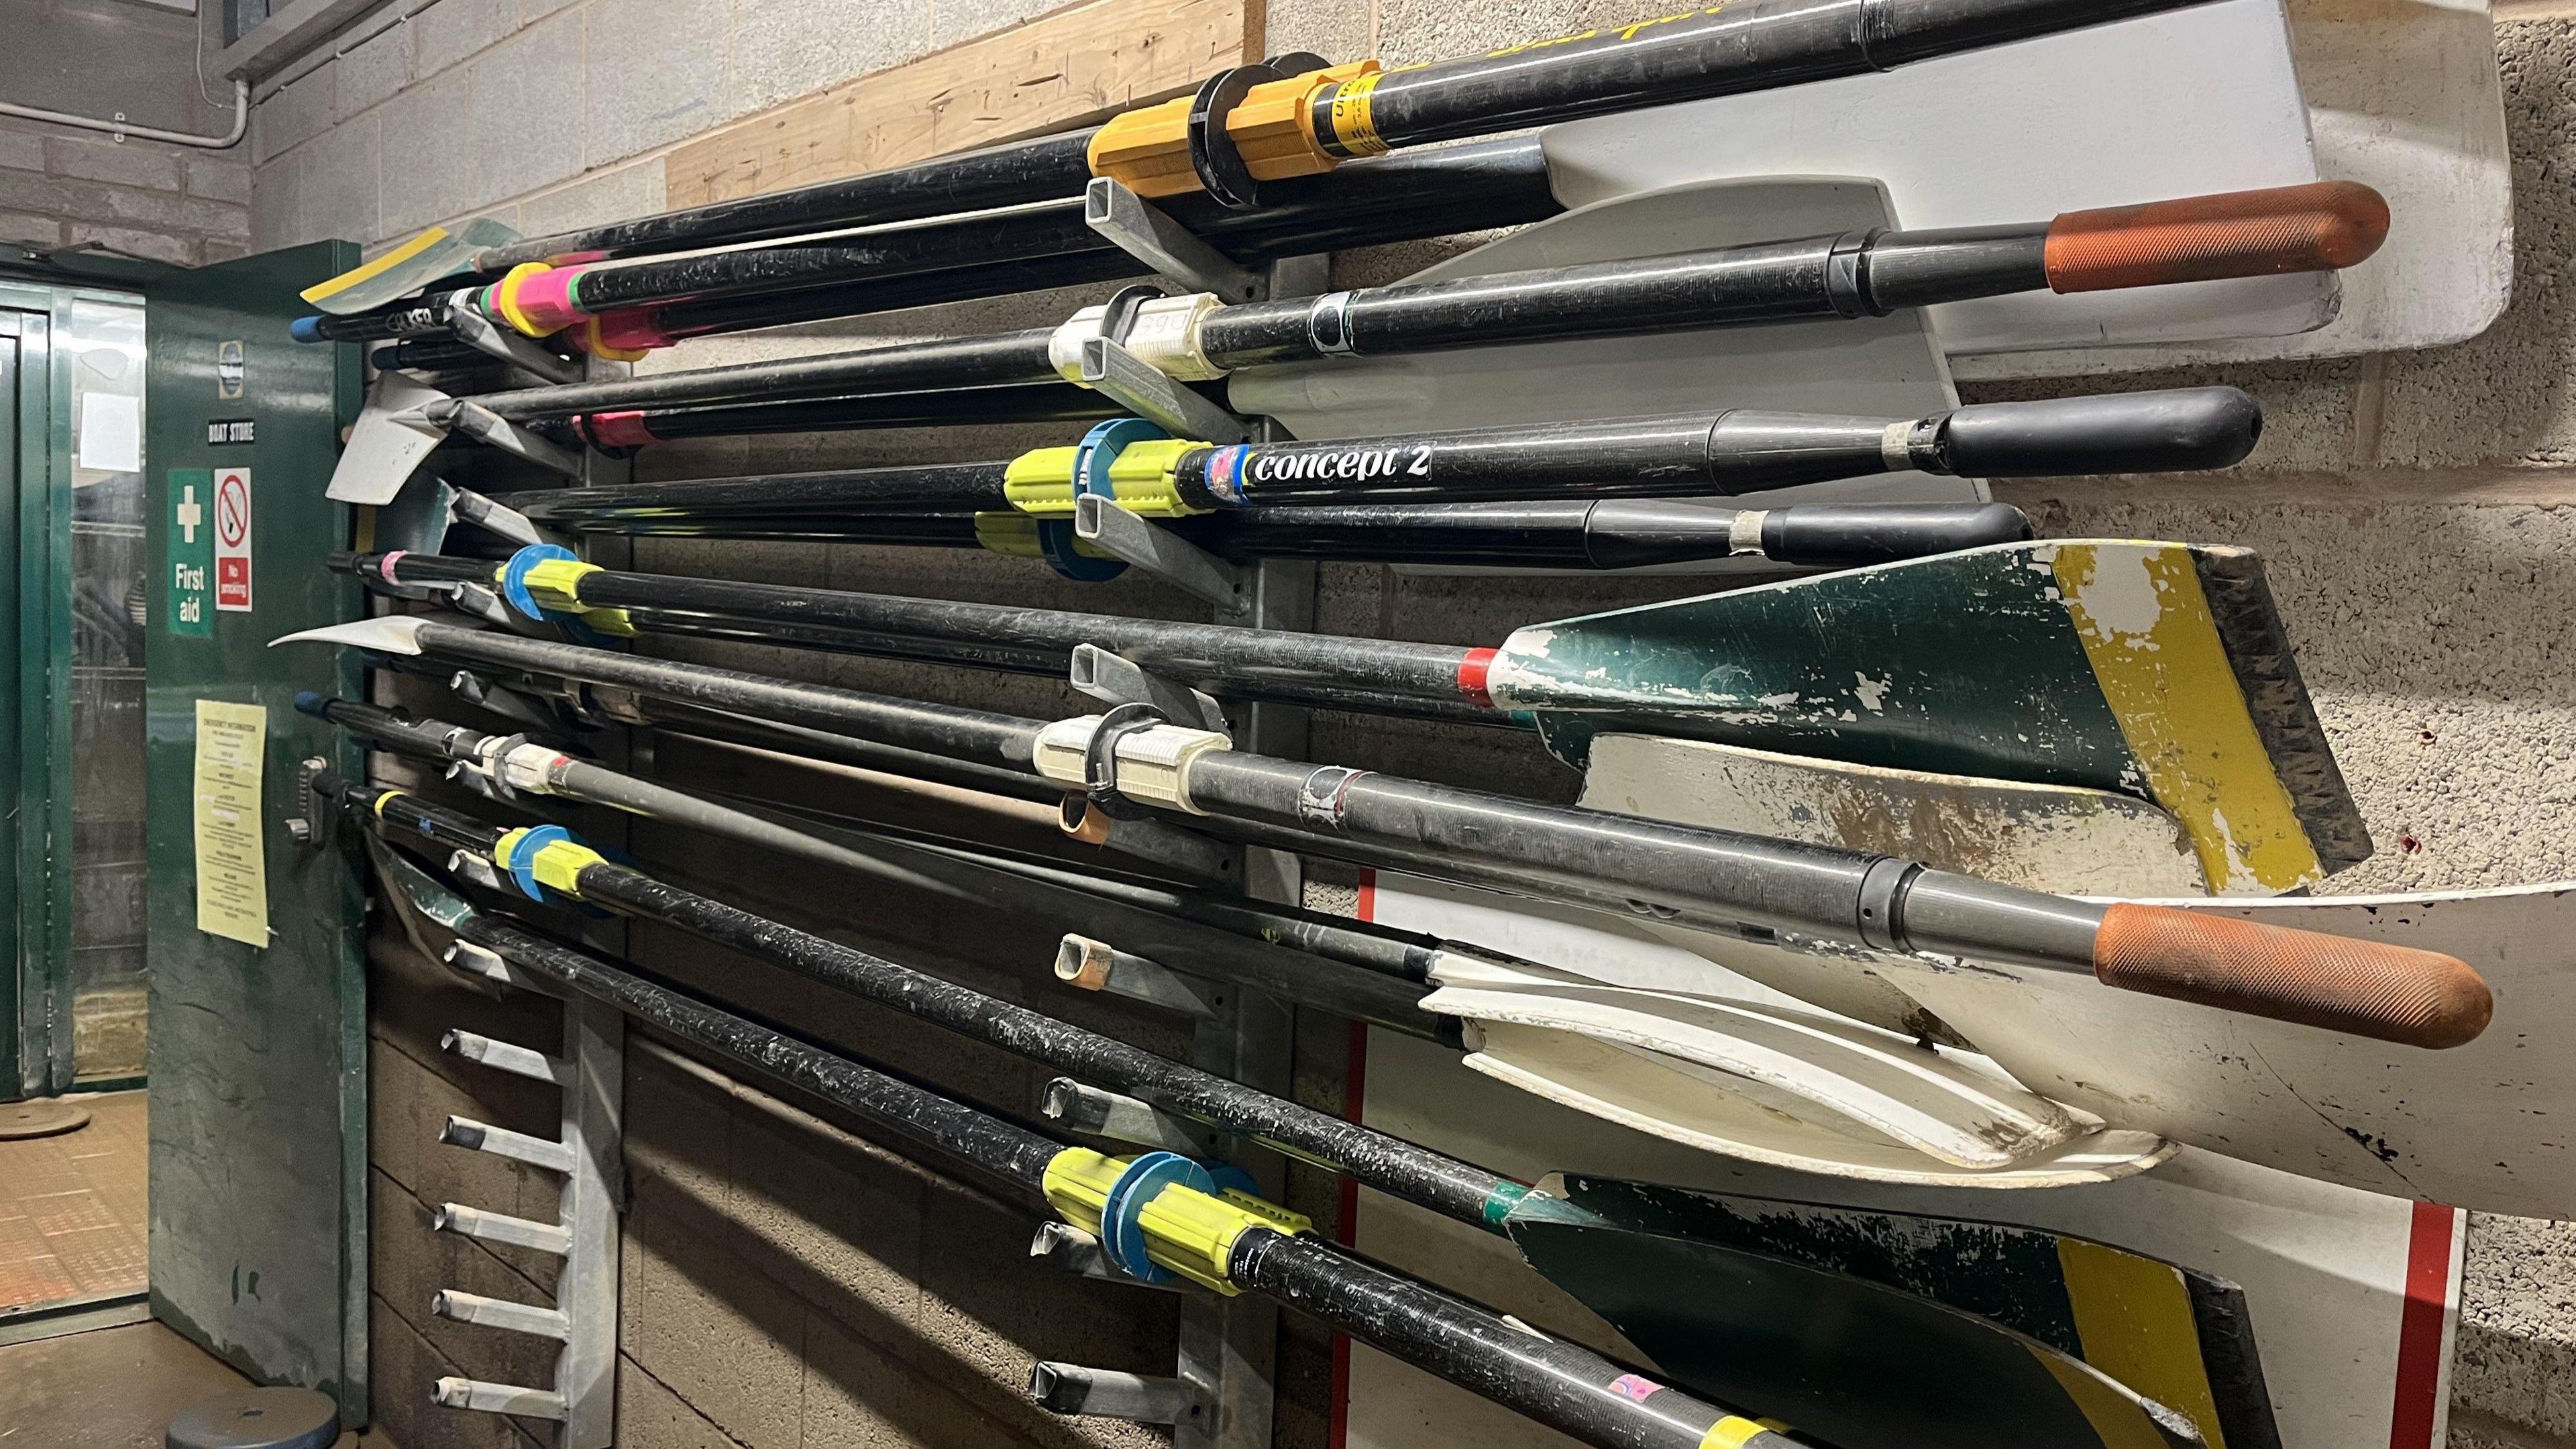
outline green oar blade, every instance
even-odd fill
[[[2280,1449],[2279,1433],[2242,1290],[2232,1283],[2152,1257],[2044,1228],[1962,1218],[1853,1208],[1567,1175],[1552,1186],[1577,1207],[1610,1221],[1663,1235],[1692,1238],[1858,1277],[1976,1315],[2083,1361],[2133,1390],[2189,1417],[2213,1449]]]
[[[519,233],[502,222],[478,217],[453,233],[442,227],[432,227],[386,253],[302,292],[302,299],[328,314],[349,315],[381,307],[448,276],[469,271],[474,256],[485,249],[520,240]]]
[[[2046,1446],[2050,1449],[2181,1449],[2207,1442],[2188,1417],[2142,1396],[2072,1355],[1977,1315],[1864,1279],[1715,1241],[1637,1226],[1566,1200],[1533,1193],[1505,1219],[1505,1230],[1532,1266],[1608,1321],[1682,1386],[1732,1402],[1756,1403],[1815,1441],[1847,1445],[1905,1445],[1912,1449],[1994,1449],[1998,1445]]]
[[[1622,729],[1689,737],[1880,767],[2111,790],[2150,800],[2183,821],[2213,891],[2281,892],[2367,857],[2370,844],[2308,701],[2256,559],[2249,551],[2148,541],[2050,540],[1990,547],[1527,627],[1506,640],[1487,677],[1496,704],[1536,713],[1551,750],[1580,764],[1593,734]]]

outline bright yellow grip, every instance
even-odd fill
[[[1232,1248],[1243,1232],[1258,1227],[1292,1235],[1311,1232],[1311,1219],[1231,1188],[1215,1196],[1176,1183],[1163,1186],[1137,1213],[1150,1261],[1210,1290],[1229,1296],[1241,1292],[1227,1277]],[[1109,1193],[1135,1159],[1110,1157],[1086,1148],[1067,1148],[1050,1161],[1042,1180],[1044,1195],[1069,1223],[1097,1236],[1103,1232],[1102,1214]]]
[[[563,612],[586,612],[586,607],[579,595],[580,581],[590,574],[602,571],[599,565],[573,559],[547,559],[530,566],[522,578],[529,595],[546,608]]]
[[[577,881],[582,870],[592,865],[606,863],[604,857],[588,847],[565,841],[555,841],[539,848],[529,863],[533,874],[541,885],[569,896],[578,896]]]

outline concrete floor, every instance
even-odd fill
[[[187,1405],[250,1385],[241,1375],[156,1321],[0,1347],[0,1449],[161,1449],[167,1421]],[[399,1449],[381,1434],[344,1434],[335,1449]]]

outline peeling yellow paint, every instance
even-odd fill
[[[2051,561],[2065,604],[2106,699],[2157,803],[2182,819],[2214,891],[2276,893],[2314,882],[2325,873],[2256,729],[2224,649],[2188,549],[2168,543],[2061,543]]]

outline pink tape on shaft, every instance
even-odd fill
[[[598,314],[589,330],[594,335],[583,339],[585,344],[595,342],[612,352],[630,354],[647,352],[672,345],[676,340],[659,326],[657,308],[626,308]],[[599,347],[590,345],[586,350],[598,351]]]
[[[585,316],[572,299],[572,286],[584,269],[576,266],[519,275],[512,289],[511,304],[541,336],[579,324]]]
[[[659,441],[646,425],[643,412],[627,411],[586,414],[576,420],[585,437],[595,446],[603,448],[635,447]]]

